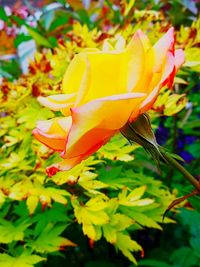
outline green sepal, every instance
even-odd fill
[[[150,119],[148,114],[145,113],[140,115],[136,121],[132,122],[127,122],[127,124],[121,129],[121,133],[131,142],[135,142],[142,146],[153,158],[157,163],[159,166],[159,162],[160,158],[164,158],[163,157],[160,151],[160,148],[156,140],[155,136],[151,127],[151,124]]]

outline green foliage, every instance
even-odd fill
[[[132,171],[131,163],[128,169],[124,169],[124,162],[131,162],[134,158],[132,154],[138,147],[132,146],[121,136],[117,136],[97,153],[96,157],[91,157],[68,172],[61,172],[50,178],[46,177],[44,167],[55,161],[55,156],[51,157],[51,151],[32,139],[30,132],[38,119],[42,120],[53,116],[53,113],[39,106],[32,94],[32,87],[29,82],[28,92],[19,82],[15,85],[16,95],[10,90],[7,101],[3,101],[3,107],[7,107],[7,116],[1,117],[2,126],[1,131],[2,140],[1,173],[2,177],[1,188],[1,203],[3,211],[1,225],[2,238],[1,243],[8,244],[9,261],[16,257],[20,257],[21,250],[20,241],[25,242],[25,247],[29,248],[32,256],[37,253],[43,257],[60,249],[67,246],[75,246],[75,242],[70,241],[67,237],[60,236],[64,230],[77,224],[81,226],[83,233],[91,240],[98,241],[103,237],[117,249],[121,251],[130,261],[137,263],[132,252],[141,250],[141,246],[130,236],[133,231],[144,226],[161,229],[159,225],[164,211],[173,197],[166,188],[161,189],[162,183],[151,178],[145,177],[146,182],[144,187],[144,174]],[[29,81],[35,82],[34,74]],[[162,200],[163,193],[169,197]],[[9,213],[14,217],[8,220]],[[108,170],[106,164],[111,164]],[[15,254],[15,247],[19,253]],[[41,78],[45,74],[40,73]]]
[[[62,78],[68,64],[75,54],[88,47],[99,48],[107,37],[114,44],[119,33],[128,41],[136,29],[140,28],[147,32],[152,41],[158,39],[171,20],[176,27],[176,36],[178,47],[183,47],[186,54],[186,62],[175,83],[175,92],[164,89],[154,107],[158,114],[150,113],[156,131],[163,115],[168,116],[163,123],[169,132],[169,137],[165,145],[173,153],[179,153],[178,144],[182,137],[180,131],[187,135],[196,137],[194,144],[186,143],[184,148],[196,159],[199,149],[199,122],[198,117],[199,107],[198,78],[199,64],[199,20],[191,22],[191,12],[194,17],[195,3],[191,9],[187,1],[172,1],[170,10],[166,8],[165,1],[124,1],[123,6],[113,5],[113,1],[105,1],[104,9],[98,4],[92,3],[88,10],[74,6],[66,7],[62,0],[63,7],[49,11],[44,7],[36,28],[31,28],[27,26],[27,21],[15,15],[6,15],[5,10],[0,7],[0,18],[10,26],[26,25],[30,34],[18,34],[14,42],[15,47],[32,37],[38,45],[38,51],[29,66],[29,73],[12,82],[7,80],[17,79],[20,73],[18,63],[14,61],[2,61],[0,65],[0,73],[5,79],[1,81],[0,102],[0,217],[0,265],[4,267],[63,266],[133,266],[138,261],[139,266],[166,267],[196,267],[199,262],[200,249],[199,230],[200,213],[199,196],[193,197],[181,205],[187,206],[163,221],[163,214],[171,202],[179,195],[187,194],[191,189],[182,179],[181,175],[160,163],[161,172],[138,145],[130,144],[122,135],[117,135],[94,155],[67,172],[60,172],[50,178],[45,175],[45,168],[60,159],[58,155],[52,155],[52,151],[34,140],[31,133],[37,121],[55,117],[54,113],[40,106],[37,100],[37,96],[60,93]],[[196,176],[200,170],[198,162],[194,159],[189,166]],[[178,9],[181,16],[174,16]],[[141,260],[140,253],[146,258]],[[41,50],[43,47],[52,49]]]
[[[13,80],[13,78],[18,78],[20,74],[20,67],[18,63],[15,59],[11,59],[13,60],[7,61],[0,60],[0,77],[4,77],[8,79],[9,80]]]
[[[11,222],[1,219],[0,226],[1,234],[0,243],[5,244],[12,243],[10,242],[22,240],[24,239],[24,232],[29,225],[24,221],[22,223],[21,220],[15,221],[15,222],[13,221]]]
[[[10,255],[3,253],[1,254],[0,255],[0,264],[5,267],[15,266],[18,267],[31,267],[40,262],[44,260],[46,259],[36,255],[26,255],[26,253],[24,253],[18,257],[11,257]]]
[[[50,48],[52,47],[51,43],[39,33],[35,30],[34,31],[31,27],[27,27],[29,33],[36,42],[39,46],[40,45]]]

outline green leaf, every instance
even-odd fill
[[[132,240],[131,239],[129,235],[122,233],[118,233],[117,235],[117,239],[115,245],[115,247],[119,249],[129,260],[135,264],[137,264],[135,257],[133,256],[131,252],[136,251],[141,251],[142,249],[142,247],[136,242]]]
[[[0,10],[0,19],[4,21],[8,21],[8,17],[3,7],[1,5]]]
[[[117,213],[113,215],[111,220],[111,224],[115,227],[117,231],[121,231],[124,230],[132,225],[133,225],[134,221],[131,218],[124,214],[118,213]]]
[[[127,16],[129,12],[130,12],[134,5],[135,1],[136,0],[130,0],[129,3],[128,2],[125,10],[124,15]]]
[[[33,195],[32,195],[28,197],[26,203],[30,214],[33,214],[39,202],[39,198],[37,196]]]
[[[122,167],[124,166],[115,166],[113,167],[112,167],[108,170],[104,168],[100,169],[98,179],[99,177],[99,180],[113,188],[123,188],[125,184],[128,186],[133,184],[135,183],[133,174],[129,175],[128,176],[123,173],[122,172]]]
[[[75,246],[77,245],[66,238],[60,236],[60,235],[65,229],[67,225],[57,225],[50,223],[43,229],[43,230],[36,240],[28,242],[27,241],[27,245],[36,251],[40,253],[48,253],[52,252],[57,251],[62,247],[69,246]]]
[[[29,41],[31,38],[31,37],[26,35],[22,33],[20,34],[18,34],[15,39],[14,41],[15,47],[17,47],[23,42]]]
[[[197,196],[190,197],[188,200],[191,204],[193,208],[195,208],[200,214],[200,196],[197,195]]]
[[[124,137],[119,134],[113,137],[110,142],[109,142],[105,145],[98,151],[98,154],[101,158],[102,156],[105,158],[113,160],[118,160],[126,162],[130,161],[134,159],[134,156],[130,154],[136,149],[138,148],[138,145],[131,145]]]
[[[100,192],[98,190],[108,187],[108,185],[100,181],[96,180],[97,176],[98,175],[92,172],[86,171],[83,176],[82,174],[78,180],[78,184],[90,193],[93,194],[100,194]]]
[[[54,116],[53,112],[46,108],[42,108],[35,99],[33,101],[32,99],[31,105],[28,105],[27,107],[22,110],[20,110],[18,114],[18,118],[17,122],[21,124],[22,123],[26,124],[25,125],[28,129],[32,129],[36,126],[36,122],[40,120],[44,120],[50,118],[51,118]],[[30,101],[30,99],[27,99],[27,101]]]
[[[110,220],[108,224],[102,226],[103,230],[104,237],[105,237],[107,241],[113,244],[116,243],[117,239],[117,233],[124,230],[130,226],[133,225],[134,221],[132,219],[125,215],[124,214],[116,213],[110,217]]]
[[[69,16],[71,16],[71,14],[65,10],[57,10],[53,12],[55,13],[55,15],[53,21],[52,19],[51,24],[49,24],[48,30],[49,32],[54,31],[56,31],[57,28],[64,25],[68,23],[69,19]],[[67,28],[67,25],[66,26]],[[65,29],[66,31],[66,28]]]
[[[140,224],[140,225],[148,227],[157,229],[162,230],[162,227],[155,221],[150,217],[144,214],[133,210],[134,209],[130,209],[125,212],[130,215],[128,216],[130,217]]]
[[[21,72],[19,64],[17,60],[13,59],[12,60],[6,61],[0,61],[0,76],[5,77],[11,80],[15,78],[15,79],[18,78]]]
[[[107,224],[103,226],[103,234],[105,238],[109,243],[114,244],[116,243],[117,239],[117,230],[111,225],[109,224]]]
[[[119,203],[120,205],[129,206],[140,206],[152,204],[154,201],[153,199],[143,198],[145,199],[140,199],[143,195],[146,189],[146,186],[142,186],[142,187],[137,188],[132,191],[128,194],[128,191],[125,187],[119,195]]]
[[[0,220],[0,233],[1,231],[0,239],[0,243],[5,244],[12,243],[10,242],[16,241],[20,241],[24,240],[24,231],[26,230],[30,223],[29,223],[25,221],[21,222],[18,226],[16,221],[16,223],[15,224],[12,220],[11,222],[1,219]]]
[[[199,47],[190,47],[185,50],[185,52],[186,60],[184,64],[184,66],[190,67],[193,70],[199,72],[200,68],[200,52],[198,48]]]
[[[86,24],[88,26],[92,25],[91,24],[90,18],[88,13],[87,11],[83,9],[80,9],[76,11],[76,15],[81,22],[83,22],[83,24]]]
[[[180,266],[189,267],[197,266],[198,262],[199,264],[199,260],[198,256],[197,258],[193,249],[189,247],[182,247],[182,248],[175,250],[171,256],[170,259],[176,266]]]
[[[41,45],[45,47],[52,48],[52,46],[50,42],[48,40],[35,30],[34,29],[27,26],[27,29],[30,35],[35,40],[38,45]]]
[[[20,17],[15,15],[11,15],[12,20],[16,22],[18,25],[23,26],[21,25],[26,25],[26,20],[25,20]]]
[[[5,253],[1,253],[3,254],[0,254],[0,265],[3,267],[34,267],[34,265],[40,262],[45,260],[46,259],[37,255],[27,255],[24,253],[18,257],[13,257]]]
[[[106,206],[107,208],[107,203],[99,196],[95,197],[87,202],[85,205],[79,203],[77,199],[76,198],[72,198],[72,204],[74,208],[75,217],[77,218],[78,222],[78,223],[83,225],[83,231],[85,235],[94,240],[97,240],[98,235],[97,234],[94,226],[101,226],[108,223],[109,221],[109,217],[105,211]]]
[[[28,198],[27,199],[27,205],[31,214],[32,214],[37,206],[38,202],[39,201],[40,201],[42,205],[50,205],[52,201],[53,200],[60,203],[65,204],[67,204],[67,199],[66,197],[70,195],[66,190],[59,189],[50,187],[45,187],[42,183],[35,179],[33,183],[30,179],[25,179],[15,184],[10,191],[9,197],[13,199],[20,200]]]
[[[1,191],[0,192],[0,208],[2,206],[6,199],[6,195]]]

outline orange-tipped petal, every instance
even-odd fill
[[[150,100],[155,101],[151,99],[152,96],[157,97],[160,88],[168,83],[168,87],[173,83],[174,73],[174,54],[173,56],[174,50],[174,31],[171,27],[164,36],[158,40],[158,41],[153,47],[148,49],[146,55],[145,62],[145,66],[143,76],[139,84],[140,85],[136,87],[135,91],[145,92],[150,95]],[[145,104],[146,107],[151,106],[151,103],[148,105]]]
[[[65,149],[67,137],[72,123],[72,119],[71,117],[68,117],[64,118],[56,118],[46,121],[39,121],[37,125],[36,129],[33,130],[33,135],[34,135],[36,139],[48,147],[56,151],[62,151]]]
[[[71,151],[67,157],[66,156],[65,154],[61,153],[61,156],[66,157],[64,160],[48,168],[48,175],[55,171],[57,168],[57,171],[65,171],[70,169],[81,162],[83,160],[87,158],[94,153],[103,145],[109,141],[109,140],[116,132],[115,130],[103,129],[95,128],[85,134],[84,136],[80,138]]]
[[[66,140],[59,136],[58,135],[48,134],[45,133],[36,128],[36,129],[32,130],[34,131],[32,132],[36,139],[51,149],[52,149],[56,151],[60,151],[60,152],[65,148]]]
[[[173,57],[174,49],[174,30],[175,29],[171,28],[167,31],[167,33],[163,35],[149,51],[148,50],[147,56],[145,73],[144,77],[147,76],[146,83],[144,86],[146,88],[146,92],[150,94],[156,88],[160,85],[165,82],[165,84],[166,84],[168,80],[168,76],[173,72],[174,66],[174,61]]]
[[[177,49],[179,50],[175,50],[174,56],[171,52],[168,52],[167,61],[165,65],[165,67],[162,79],[162,86],[167,85],[169,89],[170,88],[172,87],[176,73],[181,66],[184,62],[185,59],[183,50],[181,49]]]
[[[76,157],[80,155],[89,155],[91,150],[93,154],[95,146],[95,151],[108,139],[127,122],[132,112],[138,115],[139,110],[139,106],[142,101],[144,94],[137,94],[129,93],[127,94],[122,94],[95,100],[88,103],[78,108],[72,109],[72,119],[73,123],[68,137],[66,149],[62,156],[64,158],[70,158]]]
[[[169,51],[173,53],[174,53],[174,30],[172,26],[167,32],[167,33],[160,38],[153,47],[154,54],[155,58],[154,65],[154,72],[162,72],[163,68],[163,63],[165,62],[167,55]]]
[[[169,86],[167,87],[171,87],[173,83],[175,72],[175,61],[174,56],[171,51],[167,53],[166,62],[164,66],[163,73],[161,81],[162,86],[167,85]]]

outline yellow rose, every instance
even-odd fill
[[[176,72],[184,60],[184,55],[181,49],[174,51],[174,37],[173,28],[170,28],[166,34],[152,47],[146,35],[140,30],[136,32],[126,47],[124,39],[120,37],[114,48],[106,41],[102,50],[94,49],[87,49],[74,57],[67,69],[63,79],[63,94],[46,97],[38,97],[39,102],[55,111],[60,110],[65,117],[56,118],[46,121],[40,121],[33,133],[38,140],[54,150],[61,152],[61,157],[65,160],[48,168],[47,171],[50,176],[60,170],[68,170],[85,159],[100,148],[104,144],[129,121],[134,121],[142,113],[151,108],[157,97],[160,89],[165,85],[171,86]]]

